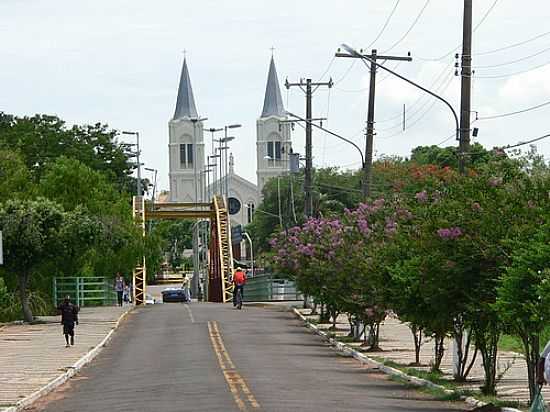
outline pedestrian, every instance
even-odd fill
[[[129,285],[125,285],[124,288],[123,296],[123,300],[125,303],[129,303],[130,299],[130,290]]]
[[[183,279],[182,288],[184,291],[185,298],[187,302],[190,302],[191,301],[190,290],[190,281],[186,274],[185,276],[184,274]]]
[[[239,267],[238,267],[233,276],[233,283],[235,287],[233,293],[233,304],[234,308],[238,304],[237,299],[237,295],[240,291],[241,304],[244,297],[244,286],[247,280],[247,277],[244,271]]]
[[[66,347],[69,347],[74,344],[74,326],[79,324],[78,317],[78,307],[72,304],[70,300],[70,296],[67,295],[64,300],[62,304],[57,307],[61,315],[61,323],[63,326],[63,333],[65,337],[66,343]]]
[[[123,295],[125,284],[124,279],[121,275],[120,272],[117,272],[117,275],[115,279],[114,286],[117,296],[118,306],[122,306],[123,304]]]

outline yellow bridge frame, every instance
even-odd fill
[[[142,228],[143,237],[146,237],[146,222],[155,219],[171,219],[175,220],[186,219],[210,219],[210,232],[209,253],[210,257],[208,267],[208,301],[213,302],[228,302],[232,300],[233,292],[232,278],[233,270],[233,258],[232,253],[230,219],[223,197],[215,196],[211,203],[201,203],[169,202],[157,203],[135,196],[133,200],[133,217],[136,224]],[[145,255],[134,269],[133,273],[134,305],[145,305],[146,281]]]

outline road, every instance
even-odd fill
[[[312,334],[288,312],[248,306],[239,312],[229,305],[194,303],[154,305],[133,311],[117,331],[108,347],[76,377],[50,395],[33,409],[55,412],[120,411],[311,411],[319,412],[348,411],[449,411],[466,410],[464,404],[435,401],[422,394],[392,381],[378,371],[361,365],[353,359],[341,356],[330,348],[318,337]]]

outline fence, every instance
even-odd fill
[[[253,277],[248,279],[244,291],[243,301],[248,302],[273,301],[293,301],[302,300],[303,298],[302,294],[297,290],[294,282],[287,279],[279,278],[272,274],[266,274]]]
[[[71,301],[80,307],[87,306],[102,306],[115,304],[117,300],[117,296],[114,290],[112,280],[102,277],[61,277],[53,279],[53,299],[56,306],[60,304],[67,295],[71,297]]]

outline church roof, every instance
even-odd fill
[[[192,118],[196,118],[198,117],[190,79],[185,57],[184,60],[180,78],[176,107],[173,120],[185,117]]]
[[[270,64],[264,102],[261,118],[272,116],[284,117],[286,113],[284,108],[278,81],[277,74],[273,57],[272,56]]]

